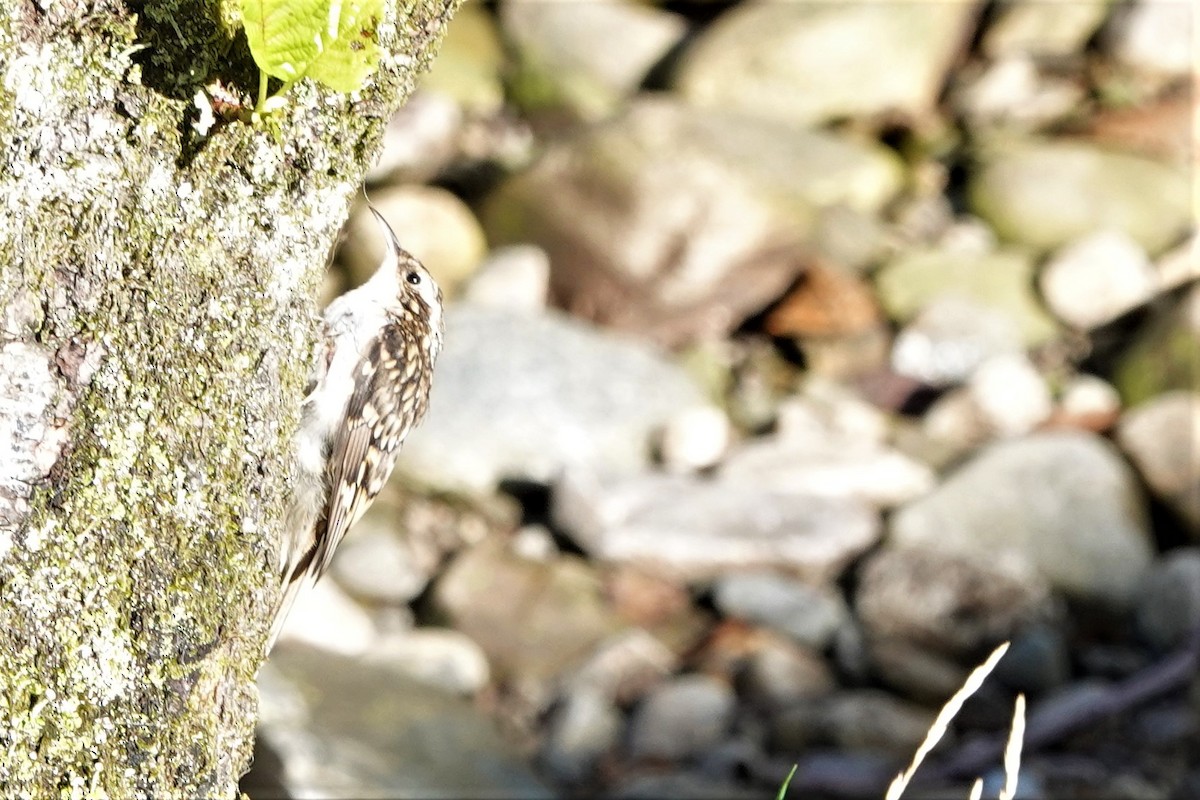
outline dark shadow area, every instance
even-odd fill
[[[220,8],[217,0],[211,0],[187,6],[187,13],[180,13],[180,4],[158,0],[132,0],[131,7],[137,15],[137,41],[142,48],[132,59],[142,68],[141,81],[143,85],[173,99],[190,100],[200,86],[215,78],[228,88],[257,86],[257,68],[252,59],[243,32],[231,37],[220,25]]]
[[[267,744],[262,737],[256,736],[252,766],[239,782],[239,793],[258,800],[292,800],[292,796],[288,793],[283,780],[284,764],[278,753]]]

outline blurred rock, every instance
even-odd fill
[[[875,542],[879,532],[879,518],[869,506],[857,500],[818,497],[742,484],[728,484],[720,481],[650,473],[626,478],[603,478],[573,469],[554,488],[551,513],[556,523],[591,557],[604,562],[630,563],[682,578],[701,579],[734,569],[769,567],[791,571],[815,582],[833,580],[851,560]]]
[[[824,207],[819,211],[813,236],[814,247],[821,256],[832,263],[859,274],[875,264],[884,253],[888,241],[884,225],[878,217],[870,213],[845,205],[838,204]]]
[[[943,298],[954,297],[1005,315],[1017,327],[1024,345],[1040,344],[1055,334],[1056,326],[1040,305],[1032,288],[1035,264],[1027,254],[1013,250],[975,255],[951,251],[914,249],[903,253],[883,267],[876,277],[876,285],[881,302],[890,315],[901,322],[912,320],[926,307]]]
[[[798,755],[788,753],[785,763],[797,767],[788,788],[788,797],[876,798],[884,796],[888,786],[906,762],[895,756],[887,756],[873,750],[848,752],[838,749],[810,749]],[[782,778],[774,775],[770,785],[782,785]],[[785,768],[783,775],[789,774]]]
[[[1186,76],[1193,68],[1194,62],[1193,38],[1196,22],[1195,9],[1190,4],[1158,0],[1139,0],[1129,5],[1107,30],[1106,43],[1117,60],[1134,69],[1147,74],[1174,77]]]
[[[996,667],[994,674],[997,679],[1011,689],[1036,696],[1063,687],[1071,676],[1071,657],[1067,640],[1060,628],[1047,624],[1033,624],[1022,629],[1012,637],[1009,649]]]
[[[1110,5],[1106,0],[1082,0],[1066,3],[1049,3],[1038,0],[1019,0],[1001,5],[994,20],[988,27],[983,39],[983,51],[992,58],[1017,54],[1038,57],[1069,57],[1082,53],[1087,42],[1106,18]]]
[[[1121,399],[1115,388],[1102,378],[1086,374],[1077,374],[1069,377],[1064,381],[1057,408],[1051,420],[1060,425],[1098,432],[1107,431],[1116,423],[1121,411]]]
[[[1200,548],[1188,547],[1170,552],[1154,566],[1141,589],[1135,611],[1135,624],[1140,637],[1158,652],[1165,652],[1188,643],[1191,638],[1200,634]]]
[[[368,184],[409,182],[416,183],[430,180],[442,170],[456,154],[456,145],[463,123],[462,109],[452,98],[438,93],[418,91],[393,115],[385,129],[382,148],[378,160],[368,172],[366,178]]]
[[[779,403],[775,424],[777,437],[794,443],[818,446],[828,441],[855,442],[863,446],[872,445],[885,446],[890,432],[891,418],[876,406],[842,384],[809,376],[805,380],[798,395],[789,396]]]
[[[324,580],[300,593],[282,629],[274,652],[294,643],[310,645],[332,653],[348,655],[360,655],[370,649],[377,641],[377,631],[368,614],[341,590],[334,581]]]
[[[804,353],[807,368],[812,373],[836,379],[874,370],[885,360],[888,335],[879,306],[870,284],[846,270],[812,262],[797,285],[765,316],[764,327],[773,336],[793,339]]]
[[[988,358],[1002,354],[1019,352],[1022,348],[1021,333],[1014,318],[1003,311],[957,294],[948,294],[937,297],[924,306],[914,319],[900,331],[892,350],[891,359],[892,367],[900,374],[910,376],[932,385],[941,386],[963,382]]]
[[[1110,444],[1094,435],[1072,432],[1054,432],[993,444],[952,474],[935,491],[898,510],[891,519],[891,541],[897,546],[931,546],[948,556],[956,554],[981,563],[1004,563],[1023,573],[1035,568],[1055,588],[1075,597],[1121,608],[1128,606],[1150,563],[1153,548],[1142,496],[1135,476]]]
[[[901,639],[954,657],[967,658],[1011,636],[1021,623],[1033,617],[1048,600],[1048,587],[1026,560],[1005,557],[1001,552],[990,560],[939,552],[927,544],[919,547],[902,546],[883,548],[868,559],[860,572],[854,607],[868,637]]]
[[[1142,328],[1134,333],[1113,369],[1113,381],[1127,407],[1136,405],[1170,390],[1195,390],[1196,376],[1200,374],[1200,349],[1195,345],[1200,339],[1200,284],[1187,289],[1179,298],[1168,298]]]
[[[512,550],[522,558],[533,561],[549,561],[560,553],[551,531],[543,525],[537,524],[531,524],[522,526],[512,534]]]
[[[775,709],[805,698],[830,694],[835,690],[837,683],[832,670],[820,653],[808,647],[800,646],[790,640],[775,636],[761,636],[757,641],[757,646],[748,653],[743,668],[740,672],[739,688],[750,701],[763,708]]]
[[[1168,92],[1135,104],[1121,104],[1097,109],[1088,119],[1083,128],[1087,139],[1109,149],[1141,155],[1175,165],[1184,170],[1191,170],[1193,105],[1189,86],[1185,83]]]
[[[439,359],[427,419],[408,439],[396,465],[400,475],[422,484],[450,490],[488,492],[505,478],[549,483],[567,464],[632,472],[648,462],[650,437],[669,417],[691,406],[708,404],[685,373],[648,344],[615,337],[559,314],[529,316],[463,306],[447,309],[445,347]]]
[[[500,678],[537,682],[550,681],[582,663],[598,643],[625,626],[605,603],[600,580],[582,559],[564,556],[549,562],[531,561],[516,556],[503,540],[494,537],[459,554],[433,585],[429,604],[434,615],[480,644]]]
[[[1044,267],[1039,278],[1040,287],[1047,304],[1060,319],[1077,328],[1088,329],[1100,326],[1149,300],[1159,288],[1158,275],[1142,247],[1125,233],[1113,231],[1097,231],[1073,242],[1055,254]]]
[[[908,442],[909,451],[914,452],[926,462],[937,467],[949,466],[994,437],[994,432],[969,391],[964,388],[949,391],[937,399],[920,420],[917,430],[919,434]]]
[[[530,169],[505,182],[487,201],[483,217],[493,243],[533,242],[547,249],[552,263],[552,291],[557,302],[581,316],[672,343],[728,332],[777,297],[806,263],[806,236],[818,207],[840,203],[867,210],[877,209],[898,190],[902,174],[894,156],[877,145],[864,145],[823,132],[778,128],[754,119],[716,111],[696,110],[661,98],[638,100],[612,122],[589,129],[571,141],[555,145]]]
[[[550,266],[548,257],[542,249],[532,245],[513,245],[500,248],[491,253],[464,287],[462,299],[472,305],[517,313],[534,313],[545,309],[548,295]]]
[[[383,637],[365,656],[366,663],[383,665],[421,683],[456,695],[475,695],[489,684],[490,670],[486,657],[480,647],[467,636],[455,630],[431,628],[417,628]]]
[[[721,576],[715,582],[714,597],[717,608],[724,615],[767,627],[790,636],[799,643],[818,650],[826,648],[839,627],[849,621],[849,611],[842,597],[829,587],[818,587],[771,572],[755,571]]]
[[[746,484],[783,491],[825,496],[862,498],[880,506],[894,505],[921,494],[933,487],[934,476],[924,465],[887,446],[889,422],[885,415],[846,389],[831,382],[810,378],[805,382],[801,395],[787,398],[779,404],[774,434],[749,441],[729,454],[719,470],[720,478],[734,484]]]
[[[1151,490],[1176,512],[1190,526],[1192,535],[1200,540],[1200,392],[1177,390],[1165,393],[1126,412],[1118,426],[1117,441],[1133,462]]]
[[[981,364],[967,382],[968,394],[986,425],[997,434],[1003,437],[1017,436],[1032,431],[1048,419],[1053,411],[1051,395],[1046,382],[1029,359],[1022,353],[1009,353],[990,357]]]
[[[615,786],[606,794],[614,800],[661,800],[666,797],[675,800],[760,800],[762,793],[757,788],[727,780],[715,780],[709,775],[686,771],[669,771],[653,770],[643,774],[636,772],[618,778]]]
[[[674,653],[681,654],[691,651],[702,639],[711,625],[711,612],[697,607],[690,592],[683,582],[668,574],[644,570],[636,565],[618,565],[605,571],[605,597],[622,620],[649,633]]]
[[[623,720],[608,698],[595,691],[576,691],[569,694],[561,705],[555,709],[548,723],[546,736],[539,755],[541,763],[558,780],[577,784],[588,779],[595,770],[601,758],[617,746],[623,725]]]
[[[355,526],[353,535],[345,538],[338,548],[331,566],[331,573],[339,585],[354,596],[375,603],[398,605],[408,603],[424,590],[438,565],[437,559],[413,546],[403,535],[400,513],[390,497],[385,496],[375,503]]]
[[[507,0],[500,7],[501,24],[514,47],[520,68],[513,90],[518,104],[530,112],[563,106],[581,118],[591,120],[607,116],[642,83],[650,69],[682,38],[688,26],[682,17],[659,9],[622,0],[589,0],[585,2],[542,2],[538,0]]]
[[[637,760],[647,759],[684,760],[718,744],[727,733],[732,722],[736,701],[733,691],[726,682],[704,675],[684,675],[653,689],[636,709],[630,722],[629,735],[629,749],[631,757]]]
[[[768,314],[764,322],[765,329],[773,336],[802,338],[835,336],[860,333],[879,326],[883,320],[879,306],[869,285],[861,279],[840,269],[814,263],[808,267],[798,283]]]
[[[1162,255],[1155,265],[1159,277],[1159,281],[1164,290],[1171,290],[1190,282],[1200,280],[1200,233],[1193,233],[1187,240],[1177,247]]]
[[[1033,59],[1026,56],[1016,55],[1001,58],[976,74],[965,70],[951,97],[952,106],[961,112],[973,128],[998,127],[1029,130],[1065,117],[1085,100],[1085,89],[1078,81],[1041,75]]]
[[[900,4],[753,3],[738,6],[721,15],[686,51],[677,71],[676,87],[688,101],[700,106],[736,110],[805,125],[846,117],[900,112],[919,118],[935,104],[946,70],[968,41],[975,12],[969,3],[941,3],[923,7],[919,15]]]
[[[448,98],[470,115],[487,116],[501,112],[504,101],[504,88],[501,77],[505,64],[504,47],[493,21],[493,15],[480,3],[464,3],[454,12],[453,25],[447,27],[436,57],[419,80],[420,94],[427,92]]]
[[[920,644],[902,638],[874,637],[866,642],[871,677],[901,696],[932,706],[941,705],[962,686],[970,670],[958,658],[932,650]]]
[[[446,190],[435,187],[408,185],[381,189],[373,193],[371,202],[390,224],[402,246],[424,264],[438,282],[446,298],[457,296],[461,286],[482,261],[487,248],[482,229],[465,203]],[[352,284],[356,286],[366,281],[378,267],[386,247],[386,241],[365,203],[360,202],[354,207],[348,226],[346,239],[338,253],[350,271]]]
[[[1190,187],[1185,172],[1154,161],[1075,142],[1030,142],[1010,147],[989,158],[970,180],[969,199],[973,211],[993,225],[1001,237],[1044,251],[1056,249],[1098,230],[1110,229],[1126,233],[1153,255],[1165,250],[1184,234],[1190,223]]]
[[[936,479],[929,468],[896,450],[843,436],[830,435],[822,438],[774,437],[747,443],[729,454],[720,468],[720,479],[732,488],[749,487],[786,494],[792,493],[816,497],[862,500],[881,507],[894,506],[917,497],[933,488]]]
[[[668,677],[679,665],[679,658],[659,640],[640,628],[629,628],[612,636],[595,649],[588,660],[568,681],[567,692],[593,693],[603,696],[611,704],[625,706]]]
[[[666,471],[677,473],[689,473],[710,467],[717,463],[728,448],[732,434],[730,421],[725,413],[717,406],[694,406],[670,417],[660,433],[657,450]]]
[[[872,750],[895,754],[911,755],[923,740],[934,718],[932,712],[874,689],[845,690],[829,697],[805,699],[777,712],[770,722],[772,749],[795,753],[820,747],[833,747],[846,750]]]
[[[260,737],[282,758],[282,783],[292,797],[473,797],[552,798],[552,794],[538,782],[516,751],[497,733],[489,719],[465,700],[408,679],[387,668],[316,650],[299,648],[277,649],[260,674]]]

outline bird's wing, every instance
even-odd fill
[[[318,524],[318,532],[311,561],[311,571],[314,577],[321,575],[328,567],[334,551],[348,530],[362,515],[383,488],[393,468],[398,451],[405,437],[423,414],[427,400],[428,365],[425,351],[405,332],[403,320],[387,324],[370,343],[355,369],[355,389],[348,402],[343,425],[334,438],[327,468],[330,493],[323,521]]]

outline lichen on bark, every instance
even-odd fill
[[[302,82],[270,129],[225,120],[203,137],[193,129],[195,91],[213,81],[251,97],[258,81],[225,5],[181,2],[89,3],[9,3],[0,13],[0,197],[7,212],[0,219],[0,795],[39,797],[229,797],[249,762],[255,715],[254,681],[274,592],[272,563],[291,470],[287,450],[315,327],[313,294],[352,195],[377,147],[386,121],[431,57],[456,1],[408,0],[391,4],[379,34],[385,55],[380,72],[364,91],[345,97]]]

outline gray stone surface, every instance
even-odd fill
[[[462,695],[473,695],[486,688],[490,679],[490,668],[482,649],[471,639],[459,631],[441,628],[421,627],[391,634],[381,638],[364,656],[366,662],[386,666],[416,680],[446,692]]]
[[[932,489],[935,484],[935,476],[927,466],[891,448],[849,436],[829,434],[815,437],[777,437],[749,443],[731,452],[720,467],[720,479],[736,491],[738,486],[754,487],[758,491],[766,490],[834,499],[862,500],[879,507],[890,507],[913,499]]]
[[[712,677],[697,674],[679,677],[651,691],[634,713],[629,729],[629,751],[634,759],[663,759],[678,760],[693,756],[719,743],[727,733],[732,720],[736,702],[734,693],[727,683]]]
[[[673,412],[705,402],[700,390],[681,369],[648,344],[617,337],[556,313],[533,316],[460,306],[448,310],[445,348],[438,362],[428,417],[407,441],[396,466],[400,475],[416,483],[442,489],[487,493],[503,478],[549,482],[567,465],[630,471],[648,462],[650,436]]]
[[[992,356],[980,364],[967,381],[967,392],[981,419],[990,430],[1003,437],[1020,435],[1032,431],[1049,418],[1053,410],[1051,394],[1047,383],[1027,356],[1019,352]]]
[[[1154,256],[1183,236],[1191,220],[1190,183],[1185,171],[1160,162],[1083,143],[1029,141],[997,152],[973,175],[968,189],[972,210],[995,227],[1000,236],[1042,251],[1053,250],[1098,230],[1111,229],[1126,233]]]
[[[570,693],[551,716],[540,754],[540,761],[556,779],[570,783],[582,782],[594,772],[600,759],[617,745],[623,728],[623,719],[609,698],[597,691],[579,690]]]
[[[552,798],[512,746],[501,737],[490,720],[467,700],[437,690],[383,667],[307,648],[278,648],[260,675],[260,738],[281,758],[281,783],[292,797],[408,797],[441,798],[473,797]],[[251,775],[248,782],[261,781],[268,776]]]
[[[464,287],[463,300],[477,306],[513,312],[535,313],[545,309],[548,296],[550,265],[548,256],[542,249],[533,245],[513,245],[496,249],[486,259]]]
[[[1194,37],[1197,23],[1196,6],[1185,2],[1165,2],[1153,0],[1139,0],[1131,4],[1108,31],[1107,44],[1118,60],[1135,69],[1151,75],[1170,77],[1185,75],[1195,67]]]
[[[966,3],[936,3],[915,14],[902,3],[763,3],[740,4],[723,15],[688,48],[679,70],[676,87],[691,102],[701,106],[734,109],[794,123],[813,124],[840,117],[879,114],[890,110],[918,114],[932,107],[943,83],[944,72],[967,39],[974,11]]]
[[[739,676],[738,688],[748,701],[761,707],[778,708],[803,698],[826,695],[836,690],[838,685],[833,670],[820,651],[799,645],[783,636],[768,635],[760,638],[755,648],[748,655]]]
[[[935,298],[922,308],[915,318],[901,330],[893,345],[891,355],[892,367],[898,372],[936,386],[959,383],[967,379],[978,366],[991,356],[1019,351],[1021,347],[1021,334],[1015,319],[1004,311],[957,294],[949,294]]]
[[[734,569],[761,567],[787,569],[814,581],[831,580],[878,538],[880,525],[878,514],[862,501],[820,497],[697,478],[648,474],[622,479],[602,479],[578,470],[568,473],[554,488],[551,511],[557,524],[593,558],[603,561],[629,563],[683,577],[704,579]]]
[[[419,82],[420,88],[452,99],[469,115],[485,116],[500,113],[505,100],[505,90],[501,76],[506,64],[505,48],[495,24],[493,15],[484,6],[465,2],[455,10],[453,27],[448,25],[437,56]]]
[[[584,119],[594,119],[607,115],[642,83],[648,71],[683,37],[688,25],[682,17],[651,6],[623,0],[588,0],[584,2],[545,2],[541,0],[508,0],[500,5],[500,22],[521,63],[520,80],[533,85],[526,92],[519,82],[515,89],[518,101],[528,107],[563,105]]]
[[[714,597],[718,609],[725,616],[738,618],[782,632],[800,643],[820,650],[828,646],[838,628],[849,621],[849,612],[842,597],[830,587],[819,587],[771,572],[755,571],[722,576],[715,582]]]
[[[532,561],[515,554],[503,539],[496,537],[482,542],[456,556],[431,589],[430,608],[433,616],[470,637],[482,647],[499,678],[533,682],[550,682],[580,666],[603,640],[627,626],[605,601],[599,577],[583,559],[565,556],[548,561]]]
[[[1048,598],[1047,583],[1028,566],[1000,556],[989,562],[942,553],[933,544],[922,547],[884,547],[871,556],[860,571],[854,606],[867,637],[900,639],[953,656],[970,656],[1012,635],[1019,625],[1044,609]]]
[[[1040,288],[1047,304],[1059,319],[1077,328],[1088,329],[1102,325],[1152,298],[1159,288],[1159,276],[1142,247],[1125,233],[1105,230],[1089,234],[1065,247],[1054,255],[1044,267],[1039,277]]]
[[[1161,394],[1174,390],[1196,391],[1196,376],[1200,374],[1200,349],[1195,345],[1200,339],[1200,282],[1183,291],[1182,297],[1168,297],[1148,321],[1132,335],[1122,352],[1113,372],[1113,382],[1126,405],[1137,406]]]
[[[1200,548],[1190,547],[1170,552],[1155,565],[1140,592],[1135,612],[1135,623],[1141,638],[1161,653],[1185,644],[1200,631]]]
[[[425,558],[408,543],[403,534],[399,512],[389,498],[385,497],[371,507],[355,526],[352,535],[345,538],[338,548],[330,570],[337,583],[349,593],[368,602],[398,605],[411,601],[424,590],[438,565],[435,559]]]
[[[779,750],[796,753],[822,747],[833,747],[845,750],[881,750],[888,753],[909,755],[919,746],[935,717],[932,711],[898,699],[879,690],[860,689],[844,691],[830,697],[804,700],[777,712],[770,722],[772,745]]]
[[[1038,434],[989,446],[951,475],[933,492],[900,509],[891,519],[891,540],[897,545],[921,545],[991,563],[1010,562],[1024,569],[1035,568],[1056,588],[1077,597],[1127,608],[1149,566],[1153,550],[1143,497],[1134,474],[1112,445],[1099,437],[1075,431]]]
[[[1179,514],[1196,538],[1200,540],[1200,392],[1177,390],[1164,393],[1126,412],[1117,428],[1117,441],[1130,458],[1151,490]]]
[[[999,12],[983,37],[983,49],[991,57],[1022,54],[1043,57],[1070,56],[1079,52],[1105,19],[1111,4],[1106,0],[1075,0],[1071,2],[1043,2],[1039,0],[1016,0],[999,7]]]
[[[677,342],[705,334],[724,334],[779,295],[798,274],[817,208],[841,203],[861,210],[876,210],[900,189],[902,174],[895,156],[883,148],[818,131],[798,130],[727,112],[695,109],[662,97],[639,100],[614,120],[550,147],[536,164],[502,184],[486,201],[483,218],[492,243],[532,242],[546,249],[552,261],[552,291],[557,302],[580,315],[616,328],[648,333],[663,341]]]
[[[1017,329],[1025,345],[1043,343],[1055,333],[1056,325],[1042,308],[1033,290],[1034,262],[1027,254],[1016,250],[1004,250],[988,253],[967,253],[941,249],[909,249],[889,262],[876,274],[876,286],[881,303],[892,317],[902,322],[910,321],[930,305],[948,298],[958,298],[1006,316]]]

